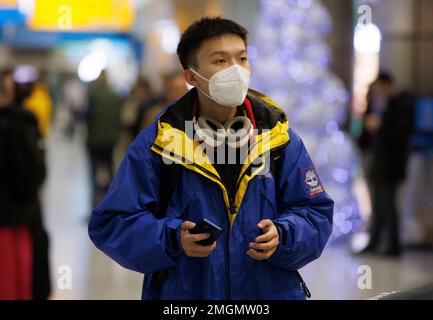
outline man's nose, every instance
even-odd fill
[[[230,68],[232,66],[236,64],[237,64],[236,60],[233,56],[233,58],[229,59],[228,63]]]

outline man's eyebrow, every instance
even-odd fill
[[[230,54],[226,51],[214,51],[216,52],[213,52],[208,56],[211,57],[215,55],[226,55]],[[237,53],[240,54],[247,53],[247,50],[246,49],[243,49]]]
[[[210,57],[216,55],[226,55],[229,53],[225,51],[214,51],[216,52],[212,52],[209,56]]]

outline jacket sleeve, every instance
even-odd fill
[[[104,199],[93,211],[89,225],[89,235],[96,247],[126,268],[143,273],[160,271],[176,265],[176,258],[183,252],[179,245],[179,226],[183,221],[173,218],[166,214],[161,218],[155,217],[159,207],[162,159],[149,149],[154,141],[148,138],[156,130],[156,126],[152,125],[144,130],[142,134],[131,144],[116,174]]]
[[[282,153],[280,176],[278,180],[278,217],[273,221],[280,233],[280,244],[275,253],[268,259],[270,263],[289,270],[297,270],[303,267],[320,256],[332,232],[334,202],[325,192],[312,162],[301,139],[294,132],[290,131],[291,140]]]

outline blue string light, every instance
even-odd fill
[[[267,94],[287,111],[291,125],[302,137],[318,170],[321,180],[325,188],[335,201],[334,227],[331,241],[356,231],[361,225],[358,203],[352,191],[352,186],[360,164],[353,142],[340,128],[346,119],[346,113],[349,95],[341,80],[329,71],[330,53],[323,37],[332,30],[331,18],[320,0],[261,0],[261,15],[258,20],[255,41],[250,47],[254,69],[252,85]]]

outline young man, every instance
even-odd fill
[[[219,18],[205,18],[190,26],[183,34],[178,47],[178,56],[183,67],[185,80],[194,87],[183,98],[166,108],[153,124],[147,127],[132,144],[105,198],[94,211],[89,227],[89,234],[96,246],[125,267],[145,274],[142,299],[305,299],[306,295],[297,270],[319,257],[330,235],[332,228],[333,202],[324,191],[310,158],[300,138],[288,126],[288,120],[284,112],[267,97],[248,88],[250,69],[246,48],[247,31],[235,22]],[[195,243],[206,238],[209,234],[191,234],[191,229],[205,217],[223,229],[223,235],[207,247]],[[236,161],[209,161],[213,151],[235,149]],[[228,127],[233,135],[240,134],[230,143]],[[243,142],[247,141],[249,147],[244,151]],[[190,145],[194,151],[181,147]],[[207,150],[206,155],[200,154],[200,150]],[[191,136],[191,120],[194,129]]]

